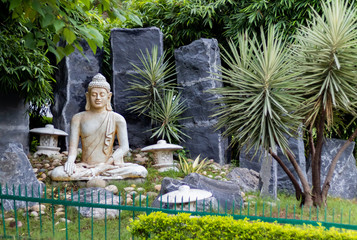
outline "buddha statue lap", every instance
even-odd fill
[[[51,179],[57,181],[89,180],[96,177],[104,179],[146,178],[147,174],[146,168],[140,165],[131,163],[124,163],[124,156],[128,153],[129,149],[126,122],[123,116],[117,113],[113,112],[110,102],[112,94],[110,91],[110,86],[103,75],[97,74],[93,78],[88,87],[88,91],[86,94],[86,111],[74,115],[71,122],[71,129],[69,143],[68,159],[64,166],[56,167],[51,174]],[[82,158],[80,163],[75,164],[79,139],[81,139],[82,147]],[[113,146],[116,135],[120,146],[113,152]]]

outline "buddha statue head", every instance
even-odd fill
[[[88,91],[86,94],[86,101],[85,110],[88,111],[92,109],[92,108],[96,108],[99,109],[104,108],[108,111],[112,111],[111,102],[112,93],[110,91],[110,86],[106,79],[102,74],[99,73],[94,76],[92,80],[89,84],[88,87]]]

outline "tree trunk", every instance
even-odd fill
[[[354,132],[350,137],[339,150],[338,152],[332,161],[330,165],[328,173],[326,176],[322,189],[322,200],[326,207],[326,203],[328,191],[330,187],[330,185],[333,175],[336,166],[338,161],[342,154],[356,137],[357,135],[357,127],[356,130]]]
[[[319,121],[317,127],[317,140],[315,150],[315,152],[311,159],[312,159],[311,165],[312,171],[312,189],[313,187],[312,195],[314,206],[319,207],[320,207],[322,203],[321,186],[321,175],[320,177],[321,169],[321,153],[322,151],[324,127],[326,115],[326,110],[322,110]]]
[[[294,186],[296,193],[296,198],[301,201],[301,206],[311,207],[313,204],[311,192],[311,189],[305,176],[303,172],[297,162],[294,156],[289,152],[287,152],[288,157],[294,168],[301,182],[303,189],[303,193],[296,179],[289,169],[286,166],[277,155],[272,152],[270,149],[270,153],[273,157],[279,164],[292,182]]]

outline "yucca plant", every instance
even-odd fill
[[[166,90],[161,98],[160,95],[158,101],[154,103],[151,114],[153,120],[156,127],[152,129],[153,132],[152,137],[167,139],[170,143],[174,140],[179,142],[184,140],[182,136],[190,137],[179,129],[183,128],[177,121],[184,119],[180,116],[185,112],[186,108],[183,100],[182,102],[181,94],[176,92],[175,90]]]
[[[241,147],[246,146],[246,152],[253,148],[256,152],[261,148],[272,155],[278,162],[287,174],[295,187],[297,199],[305,199],[306,192],[310,192],[310,188],[303,172],[297,163],[288,146],[287,136],[294,136],[303,119],[297,114],[297,110],[303,101],[303,85],[299,80],[300,72],[296,70],[296,64],[291,46],[286,45],[282,40],[281,36],[274,26],[270,26],[267,32],[267,36],[261,31],[260,40],[255,36],[250,40],[245,32],[239,35],[238,49],[234,42],[229,43],[230,51],[223,49],[223,59],[228,66],[220,68],[222,80],[227,86],[213,91],[222,95],[221,104],[215,116],[218,116],[217,128],[225,128],[224,136],[233,136],[232,143]],[[302,183],[303,191],[294,176],[276,154],[278,145],[286,155],[290,155],[293,165]]]
[[[179,155],[179,161],[180,168],[185,175],[187,175],[191,173],[197,173],[202,172],[200,171],[211,162],[207,161],[207,158],[200,160],[200,155],[198,155],[194,161],[190,159],[188,159],[184,157]]]
[[[357,23],[356,19],[357,11],[353,4],[348,1],[336,0],[327,2],[321,1],[322,7],[323,15],[319,15],[315,12],[313,20],[308,27],[302,27],[297,36],[296,52],[299,58],[301,68],[304,73],[303,79],[305,84],[306,94],[306,100],[301,111],[305,119],[305,124],[309,131],[310,141],[309,141],[312,159],[311,165],[312,169],[312,180],[314,201],[315,205],[319,206],[326,201],[327,194],[335,167],[340,156],[357,135],[357,128],[346,143],[338,152],[332,162],[322,188],[321,183],[320,169],[321,163],[321,153],[325,126],[330,128],[333,122],[333,116],[338,110],[356,116],[357,88],[356,72],[357,52]],[[317,131],[315,143],[312,136],[314,128]]]
[[[130,86],[128,89],[137,92],[137,95],[130,97],[135,99],[130,105],[129,110],[140,115],[143,114],[150,115],[155,102],[158,101],[164,90],[171,89],[175,87],[173,76],[174,76],[174,65],[169,63],[169,60],[165,61],[166,54],[164,53],[159,58],[159,51],[157,46],[154,46],[150,52],[146,48],[146,55],[142,52],[139,58],[143,66],[142,67],[132,64],[137,74],[132,74],[133,79],[129,82]]]

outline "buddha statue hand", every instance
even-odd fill
[[[76,164],[74,163],[75,161],[75,157],[74,159],[71,157],[70,156],[65,164],[64,169],[64,170],[68,175],[72,175],[76,170]]]

